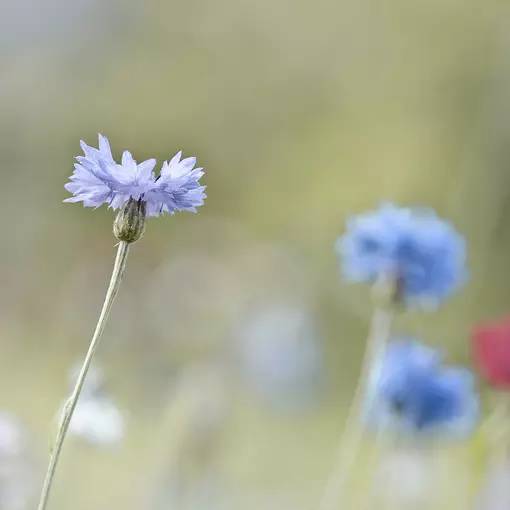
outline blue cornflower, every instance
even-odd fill
[[[85,156],[78,156],[74,171],[65,187],[73,196],[64,201],[69,202],[81,202],[88,207],[98,207],[105,204],[114,209],[119,209],[131,199],[144,202],[147,216],[157,216],[163,213],[173,214],[177,211],[187,211],[196,212],[196,208],[204,203],[205,195],[205,186],[200,185],[199,180],[204,175],[203,168],[195,168],[196,158],[186,158],[181,160],[182,152],[177,153],[169,162],[164,162],[159,176],[155,176],[153,172],[156,162],[155,158],[138,163],[133,158],[129,151],[124,151],[119,165],[113,158],[107,137],[99,135],[99,149],[91,147],[82,141],[81,146]]]
[[[348,221],[346,233],[337,241],[336,248],[341,260],[344,276],[351,281],[376,282],[380,277],[395,278],[400,297],[407,302],[421,301],[435,303],[445,298],[466,280],[466,253],[464,240],[449,222],[441,220],[432,210],[424,209],[401,208],[391,204],[383,204],[379,209],[354,217]]]
[[[393,428],[398,431],[419,434],[445,434],[464,435],[470,432],[476,421],[478,413],[478,398],[474,388],[474,377],[468,369],[443,366],[440,353],[415,341],[397,341],[390,344],[384,357],[377,379],[374,383],[368,399],[368,414],[370,421],[377,426]]]

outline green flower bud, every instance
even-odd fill
[[[138,201],[131,198],[129,200],[119,211],[113,225],[113,233],[118,240],[132,243],[141,238],[145,230],[146,203],[140,199]]]

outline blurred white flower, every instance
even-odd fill
[[[117,444],[122,440],[124,433],[124,420],[122,415],[113,402],[108,397],[87,397],[79,401],[69,427],[69,432],[73,435],[81,438],[92,444],[99,446]]]
[[[80,398],[69,426],[69,433],[95,446],[115,445],[123,439],[124,433],[124,418],[113,400],[105,394],[104,388],[105,384],[103,374],[100,368],[93,366],[89,372]],[[79,366],[75,365],[70,374],[70,381],[73,386],[78,376]]]

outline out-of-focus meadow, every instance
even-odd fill
[[[228,1],[147,2],[82,0],[1,0],[0,169],[2,180],[0,274],[0,411],[16,415],[26,436],[26,477],[22,492],[34,501],[44,472],[55,414],[69,390],[69,375],[86,350],[113,264],[112,211],[61,203],[81,138],[95,146],[98,131],[109,136],[115,154],[128,147],[137,159],[167,159],[180,149],[206,167],[207,201],[199,213],[149,220],[144,238],[132,248],[126,277],[94,364],[103,369],[103,390],[122,413],[123,439],[107,446],[74,437],[66,443],[51,502],[52,509],[240,509],[314,510],[334,459],[345,412],[359,369],[370,310],[368,290],[342,283],[332,247],[348,216],[386,200],[434,207],[466,236],[469,250],[470,283],[435,314],[406,313],[399,320],[398,329],[447,350],[453,362],[470,363],[469,333],[473,322],[509,312],[510,292],[507,276],[510,257],[510,5],[500,1],[469,2],[454,0],[360,2]],[[470,443],[448,447],[440,462],[451,487],[476,486],[482,464],[479,432]],[[466,509],[468,505],[434,486],[437,508]],[[360,462],[360,479],[377,480],[373,464]]]

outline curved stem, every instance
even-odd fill
[[[336,465],[327,483],[319,506],[320,510],[334,510],[339,498],[358,455],[363,437],[363,429],[360,422],[363,414],[363,405],[369,388],[379,377],[382,359],[391,330],[393,315],[391,308],[379,306],[374,311],[361,370],[354,396],[347,415],[344,434],[340,443]]]
[[[129,248],[128,242],[121,241],[118,246],[116,258],[110,282],[99,318],[88,350],[73,391],[66,403],[64,407],[55,442],[51,452],[50,459],[38,506],[38,510],[45,510],[48,502],[49,495],[65,437],[86,378],[87,373],[101,337],[113,303],[118,291],[126,265]]]

